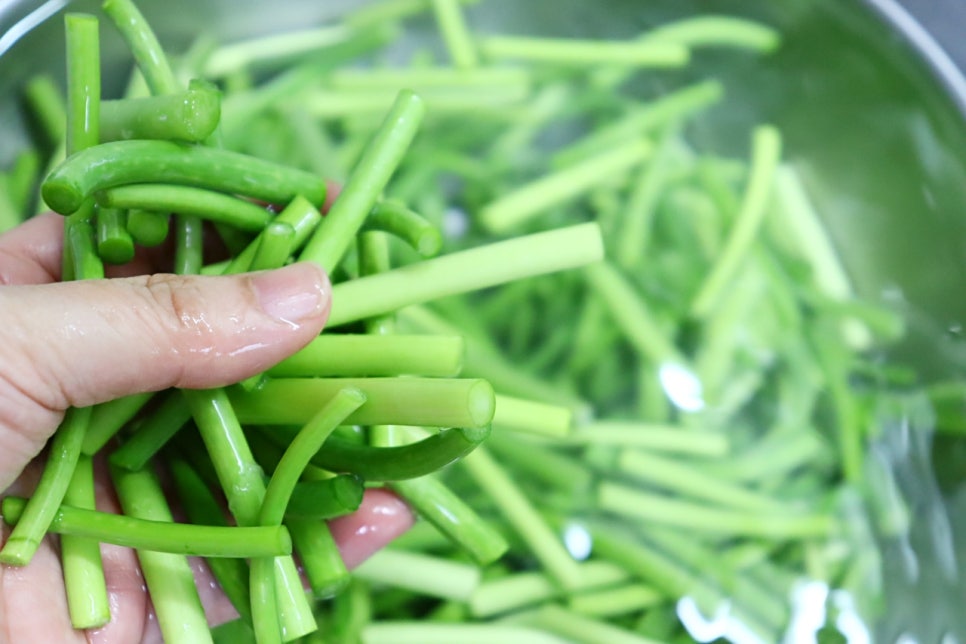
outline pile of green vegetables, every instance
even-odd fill
[[[857,297],[799,177],[783,156],[781,132],[766,123],[749,132],[743,159],[701,151],[689,136],[691,125],[726,97],[715,78],[678,84],[676,74],[699,48],[728,48],[730,56],[767,56],[781,45],[778,32],[747,19],[707,15],[668,24],[624,42],[472,33],[472,9],[457,0],[383,0],[306,31],[225,44],[203,36],[187,52],[166,53],[130,0],[106,0],[102,12],[128,43],[135,67],[123,97],[102,98],[97,15],[67,14],[67,88],[41,76],[25,87],[25,102],[44,136],[4,174],[0,218],[6,228],[45,208],[66,215],[64,279],[102,278],[105,263],[127,263],[137,247],[174,242],[176,273],[220,274],[277,267],[298,259],[317,262],[333,276],[333,308],[327,330],[302,351],[254,378],[223,389],[145,394],[70,412],[54,438],[42,480],[30,499],[4,498],[3,519],[16,527],[0,553],[4,564],[26,565],[46,531],[61,533],[66,584],[74,626],[95,628],[110,617],[99,569],[98,541],[136,547],[162,632],[178,631],[177,641],[460,642],[579,642],[778,641],[785,633],[840,637],[835,625],[873,623],[882,610],[879,544],[908,534],[911,514],[888,461],[872,448],[894,424],[933,427],[933,403],[911,373],[884,360],[884,349],[904,335],[902,317]],[[402,496],[420,517],[414,529],[351,573],[345,570],[324,520],[357,509],[365,487],[383,485]],[[209,632],[185,556],[204,556],[242,618]],[[121,445],[109,457],[125,520],[93,511],[91,457],[116,437]],[[394,46],[414,21],[435,21],[438,40],[401,58]],[[189,523],[173,523],[156,471],[171,476]],[[216,234],[232,258],[214,262],[202,253],[204,236]],[[810,592],[823,618],[804,622],[797,603]],[[665,75],[660,92],[638,92],[640,75]],[[295,560],[302,565],[312,593],[283,591],[301,588]],[[218,523],[226,503],[237,525]],[[334,184],[342,188],[323,216]]]

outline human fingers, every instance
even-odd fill
[[[273,271],[218,277],[159,275],[0,288],[0,489],[5,488],[48,439],[69,406],[82,407],[136,393],[170,388],[209,388],[232,383],[259,372],[301,348],[319,333],[327,318],[330,304],[330,285],[324,272],[313,264],[299,263]]]

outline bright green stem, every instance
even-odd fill
[[[587,280],[594,293],[603,300],[609,313],[628,340],[651,364],[659,366],[667,364],[684,364],[684,360],[631,284],[612,264],[602,262],[590,266],[585,269]]]
[[[71,156],[53,170],[42,185],[42,195],[46,203],[55,211],[65,215],[74,213],[87,198],[100,191],[127,184],[144,183],[177,184],[241,195],[275,204],[286,204],[300,194],[314,204],[323,204],[326,193],[325,180],[311,173],[249,155],[213,147],[155,140],[130,140],[105,143],[81,151]]]
[[[165,212],[158,212],[141,209],[132,209],[128,212],[127,221],[127,229],[136,243],[145,247],[159,246],[167,237],[169,230],[169,214]]]
[[[143,517],[132,514],[126,516],[63,505],[58,508],[50,525],[50,532],[143,550],[193,556],[233,558],[284,555],[292,553],[292,543],[287,531],[276,526],[226,527],[174,523],[172,519]],[[19,522],[29,500],[10,496],[3,500],[4,520],[13,526]],[[118,469],[114,470],[120,476],[130,471]],[[146,470],[130,473],[141,477]]]
[[[629,583],[614,588],[610,588],[574,595],[569,598],[567,604],[571,611],[578,614],[592,617],[605,618],[637,613],[661,604],[665,599],[664,595],[649,586],[637,583]]]
[[[65,17],[67,60],[67,106],[66,148],[67,156],[99,144],[100,112],[100,99],[101,91],[98,19],[94,15],[75,13],[68,13]]]
[[[626,582],[630,575],[620,567],[607,561],[591,560],[579,564],[581,578],[579,584],[570,590],[564,589],[553,578],[542,572],[535,571],[517,572],[505,576],[483,581],[475,590],[468,602],[472,615],[478,618],[487,618],[491,617],[555,599],[569,593],[580,593]]]
[[[833,516],[826,514],[794,514],[790,513],[734,511],[677,499],[612,482],[602,482],[598,490],[598,503],[602,509],[618,515],[639,520],[714,534],[785,539],[798,538],[818,538],[829,537],[835,526]]]
[[[495,233],[505,233],[531,220],[554,207],[571,201],[604,183],[613,181],[615,177],[627,172],[651,155],[652,145],[639,138],[631,138],[616,146],[589,157],[574,165],[545,175],[510,191],[484,207],[478,213],[479,222],[489,231]]]
[[[285,520],[328,519],[347,514],[359,509],[366,486],[361,478],[353,475],[337,475],[317,480],[304,480],[295,485],[285,511]]]
[[[314,454],[319,451],[326,440],[335,428],[344,422],[347,417],[366,402],[366,397],[359,389],[347,388],[338,391],[302,428],[286,449],[267,486],[258,519],[260,525],[280,525],[294,487]]]
[[[101,627],[110,621],[111,615],[99,542],[92,538],[62,534],[60,541],[62,565],[69,612],[72,626],[76,629],[88,629]],[[95,497],[93,463],[91,457],[80,455],[71,480],[64,497],[64,504],[86,510],[95,510]],[[54,529],[59,520],[56,515],[50,526]],[[8,512],[4,509],[4,519],[8,520]]]
[[[485,379],[492,384],[497,391],[505,392],[555,405],[565,406],[574,410],[575,414],[579,415],[587,410],[587,403],[562,387],[540,379],[521,370],[485,340],[474,335],[468,335],[464,337],[466,345],[462,373]],[[399,322],[414,331],[442,335],[457,335],[462,332],[459,326],[450,322],[423,306],[411,306],[400,310],[396,316]]]
[[[417,95],[404,89],[398,95],[382,124],[376,132],[327,215],[308,242],[299,259],[314,261],[331,274],[337,267],[408,149],[419,128],[425,109],[423,102]]]
[[[137,551],[138,559],[164,641],[191,643],[208,643],[212,641],[205,614],[194,580],[194,573],[185,555],[141,549]],[[133,472],[115,469],[111,473],[117,495],[124,513],[131,518],[159,522],[172,522],[173,518],[163,491],[158,480],[150,469]]]
[[[659,640],[652,639],[638,634],[631,630],[602,620],[582,615],[557,604],[547,604],[529,613],[513,617],[514,619],[551,633],[555,633],[568,641],[583,642],[606,642],[614,644],[660,644]]]
[[[774,126],[764,125],[757,127],[753,134],[750,174],[743,199],[735,221],[722,250],[710,272],[692,302],[691,314],[698,319],[703,319],[710,315],[718,301],[738,272],[749,253],[764,218],[771,195],[776,173],[781,157],[781,135]]]
[[[599,444],[644,449],[667,453],[714,457],[725,456],[729,450],[729,440],[725,433],[693,430],[673,425],[613,420],[601,420],[576,427],[569,438],[569,442],[584,445]]]
[[[81,453],[81,445],[91,417],[91,407],[68,409],[50,444],[49,454],[43,472],[32,497],[27,504],[18,523],[9,536],[0,553],[0,563],[17,566],[27,565],[40,545],[62,503]]]
[[[783,502],[747,488],[728,480],[704,473],[700,462],[688,464],[677,459],[673,460],[639,450],[623,449],[617,460],[617,469],[632,478],[674,492],[713,503],[721,507],[754,512],[782,514]]]
[[[467,601],[480,582],[481,571],[477,566],[435,556],[387,548],[375,554],[354,570],[353,575],[372,583],[384,584],[399,588],[403,588],[427,596],[458,601]]]
[[[519,398],[499,393],[496,397],[496,407],[492,423],[499,427],[532,434],[558,438],[567,436],[572,428],[573,411],[567,407]]]
[[[544,520],[532,503],[523,493],[505,469],[485,449],[480,448],[462,461],[462,465],[476,483],[487,495],[523,540],[548,574],[565,588],[572,588],[578,585],[581,577],[579,565],[566,549],[562,541]]]
[[[66,101],[61,88],[50,74],[38,74],[28,80],[25,90],[25,99],[29,108],[29,112],[39,125],[44,134],[47,143],[52,146],[56,146],[64,141],[66,135],[67,109]]]
[[[131,139],[150,139],[177,140],[189,142],[202,142],[214,132],[220,117],[220,92],[208,86],[196,86],[177,94],[105,101],[101,105],[102,124],[99,137],[102,142]]]
[[[385,200],[377,203],[368,216],[362,228],[364,230],[378,230],[390,233],[404,241],[423,257],[432,257],[438,254],[442,246],[443,240],[439,229],[420,215],[406,207],[403,203],[393,200]]]
[[[114,264],[123,264],[129,262],[134,256],[135,249],[134,240],[127,228],[126,220],[127,216],[125,211],[108,208],[98,208],[96,214],[96,231],[97,253],[104,261]]]
[[[372,621],[362,629],[362,641],[368,644],[451,644],[455,642],[519,642],[529,644],[562,644],[562,640],[539,629],[523,625],[499,623],[460,623],[428,622],[424,620],[407,621],[403,620]]]
[[[459,0],[432,0],[432,6],[439,30],[454,66],[460,69],[470,69],[476,67],[479,63],[476,46],[468,28]]]
[[[291,254],[295,241],[296,233],[294,228],[289,224],[282,222],[274,221],[268,224],[259,235],[257,249],[253,257],[249,270],[254,271],[270,270],[284,266]]]
[[[81,449],[83,454],[92,456],[102,449],[113,436],[129,421],[135,416],[155,393],[151,392],[131,395],[96,405],[92,408],[90,421],[90,425],[84,437]]]
[[[460,371],[464,347],[463,337],[458,336],[428,335],[381,335],[323,334],[309,342],[307,346],[270,369],[267,373],[273,377],[377,376],[406,375],[418,375],[426,377],[452,377]]]
[[[489,427],[477,428],[454,428],[441,431],[415,443],[390,447],[374,447],[335,436],[327,441],[324,449],[315,454],[312,459],[313,464],[327,471],[355,474],[368,481],[395,481],[416,478],[432,473],[464,457],[478,447],[489,435]],[[280,444],[286,444],[292,437],[290,428],[283,426],[265,431],[265,435]]]
[[[92,217],[87,215],[95,210],[89,201],[81,210],[73,216],[68,218],[65,223],[65,249],[69,249],[65,254],[72,259],[72,267],[70,273],[70,279],[100,279],[104,277],[104,268],[103,263],[96,249],[95,231]]]
[[[175,457],[167,462],[168,470],[171,474],[177,493],[179,502],[189,521],[198,525],[212,525],[227,528],[228,523],[224,516],[223,508],[201,476],[186,461]],[[245,560],[240,558],[211,557],[205,561],[222,591],[245,622],[250,624],[252,620],[250,608],[249,581],[249,571]]]
[[[336,326],[397,310],[409,305],[421,303],[451,295],[473,291],[525,278],[578,267],[600,260],[604,251],[599,227],[592,222],[520,237],[442,256],[370,276],[340,283],[333,287],[333,304],[328,324]]]
[[[164,212],[176,212],[182,215],[192,215],[209,221],[226,224],[244,231],[260,232],[275,216],[265,208],[242,199],[211,190],[180,185],[143,183],[109,188],[97,194],[97,202],[103,207],[123,209],[149,210]]]
[[[762,23],[734,16],[718,15],[697,15],[668,23],[647,31],[642,38],[645,42],[678,44],[689,48],[709,46],[716,47],[726,46],[750,50],[761,53],[768,53],[776,49],[781,43],[781,36],[778,31]]]
[[[285,524],[290,531],[295,549],[314,597],[318,599],[329,599],[339,594],[351,580],[350,576],[329,528],[326,522],[316,519],[309,520],[301,519],[286,519]]]
[[[510,87],[528,88],[531,82],[531,73],[527,70],[519,67],[503,66],[491,66],[468,69],[459,69],[449,66],[420,67],[348,68],[339,69],[333,73],[331,83],[334,88],[345,90],[379,90],[389,87],[407,87],[420,94],[443,90],[461,91],[474,90],[497,91],[501,88]]]
[[[578,501],[591,490],[593,474],[586,464],[566,454],[553,450],[551,446],[528,443],[498,430],[488,440],[488,447],[506,464],[512,467],[522,475],[528,475],[539,481],[564,492],[570,497]]]
[[[252,560],[250,567],[250,581],[252,624],[256,641],[260,644],[282,644],[282,631],[278,613],[279,613],[275,583],[275,562],[273,557],[260,557]]]
[[[637,106],[623,117],[591,129],[587,134],[571,144],[562,148],[552,156],[551,167],[560,168],[580,162],[589,157],[621,144],[630,139],[639,138],[648,133],[676,121],[680,121],[720,101],[725,90],[719,80],[706,80],[665,94],[653,100]]]
[[[352,31],[342,25],[336,25],[293,31],[242,40],[221,46],[214,50],[204,63],[204,76],[212,78],[223,77],[235,72],[242,71],[252,65],[263,65],[268,61],[277,60],[284,61],[296,56],[300,56],[344,42],[352,35]]]
[[[620,230],[615,234],[616,242],[615,256],[617,265],[628,271],[641,264],[647,256],[651,239],[654,219],[673,166],[671,160],[672,144],[678,141],[678,129],[670,126],[663,134],[653,156],[648,163],[643,165],[634,180],[627,202],[623,207],[624,213],[621,219]]]
[[[249,392],[233,389],[229,392],[235,412],[244,424],[298,425],[306,423],[324,402],[332,398],[343,388],[356,388],[363,392],[367,400],[365,405],[349,416],[346,423],[365,425],[393,424],[444,427],[474,428],[487,426],[491,422],[494,411],[494,394],[488,383],[480,379],[408,378],[271,378],[258,389]]]
[[[504,36],[486,36],[480,42],[481,53],[488,59],[510,59],[562,65],[572,65],[584,67],[602,64],[615,64],[644,67],[681,67],[689,61],[689,52],[686,47],[671,43],[655,43],[636,41],[598,40]]]
[[[266,487],[260,469],[251,452],[234,411],[223,389],[206,390],[183,390],[228,502],[229,509],[240,526],[256,526]],[[290,557],[277,557],[275,563],[278,589],[283,589],[277,596],[281,615],[283,636],[287,642],[317,629],[311,607],[302,588],[294,560]]]
[[[104,0],[102,8],[112,21],[131,51],[138,67],[142,73],[153,95],[172,94],[179,91],[179,85],[163,50],[154,32],[132,0]]]
[[[185,424],[192,416],[181,393],[177,391],[170,391],[156,409],[139,424],[136,431],[116,450],[109,456],[111,464],[134,471],[143,468],[168,442]]]
[[[203,264],[203,233],[202,220],[198,215],[181,212],[175,218],[176,228],[174,262],[174,272],[183,275],[195,275],[199,273]]]
[[[276,223],[287,224],[294,229],[295,235],[292,241],[292,252],[298,249],[306,242],[322,219],[322,215],[314,205],[302,196],[296,196],[272,221]],[[255,240],[245,246],[227,265],[223,270],[224,274],[242,273],[249,270],[260,248],[263,231]]]

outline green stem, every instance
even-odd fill
[[[758,513],[728,510],[676,499],[612,482],[602,482],[598,490],[598,502],[601,509],[624,517],[715,534],[783,539],[828,537],[835,528],[833,517],[827,514]]]
[[[566,594],[578,594],[627,582],[629,578],[628,572],[611,562],[600,560],[591,560],[579,564],[581,576],[578,584],[572,589],[564,589],[553,578],[542,572],[535,571],[515,572],[503,577],[484,580],[474,591],[468,602],[472,615],[477,618],[485,619],[558,598]]]
[[[91,407],[68,409],[50,444],[50,451],[43,472],[31,499],[27,503],[19,520],[0,552],[0,563],[17,566],[27,565],[33,557],[61,506],[81,453],[81,444],[91,416]]]
[[[338,391],[300,430],[286,449],[267,486],[258,519],[261,525],[280,525],[293,490],[303,471],[310,461],[312,456],[320,450],[335,428],[344,422],[347,417],[366,402],[366,397],[359,389],[347,388]]]
[[[435,556],[387,548],[376,553],[354,570],[353,575],[371,583],[384,584],[409,590],[421,595],[457,601],[466,601],[480,583],[481,573],[477,566]]]
[[[286,519],[285,524],[292,536],[294,547],[314,597],[318,599],[330,599],[340,593],[351,580],[337,545],[326,522],[315,519],[311,520],[301,519]]]
[[[476,47],[467,25],[459,0],[432,0],[431,4],[439,30],[454,66],[459,69],[471,69],[476,67],[479,63]]]
[[[420,215],[406,207],[403,203],[393,200],[383,200],[376,204],[368,216],[362,228],[367,231],[376,230],[388,232],[399,238],[415,250],[423,257],[432,257],[438,254],[442,246],[443,240],[439,229]]]
[[[190,408],[228,502],[229,509],[240,526],[256,526],[265,490],[265,485],[261,470],[252,454],[228,397],[222,389],[206,390],[182,390]],[[279,608],[281,615],[283,637],[289,641],[316,630],[317,626],[306,596],[301,590],[302,586],[294,560],[290,557],[276,557],[275,562]]]
[[[562,168],[579,162],[631,139],[638,139],[651,132],[676,121],[682,121],[690,116],[719,102],[723,98],[724,89],[720,81],[711,79],[699,82],[668,93],[638,106],[619,119],[601,124],[573,143],[559,149],[551,158],[551,167]]]
[[[764,125],[757,128],[753,134],[751,168],[746,190],[736,219],[720,254],[711,270],[692,301],[691,314],[699,320],[709,316],[720,298],[741,267],[751,248],[766,213],[781,155],[781,135],[775,127]]]
[[[689,52],[686,47],[673,43],[630,41],[548,38],[543,37],[487,36],[480,41],[481,54],[489,60],[510,59],[561,65],[590,66],[607,63],[643,67],[681,67],[689,61]]]
[[[659,592],[649,586],[638,583],[630,583],[613,588],[609,588],[571,596],[567,602],[568,608],[576,614],[599,618],[613,618],[623,615],[637,613],[654,607],[664,602],[666,598]]]
[[[62,534],[60,541],[62,565],[69,612],[72,626],[76,629],[89,629],[101,627],[110,622],[111,614],[99,542],[92,538]],[[92,458],[81,454],[64,497],[64,504],[87,510],[95,510],[95,494],[93,464]],[[51,525],[54,530],[59,518],[55,515]],[[4,506],[4,519],[8,520],[6,506]]]
[[[286,224],[292,227],[295,233],[292,243],[292,252],[296,251],[306,242],[323,217],[316,207],[302,196],[296,196],[272,221],[276,223]],[[259,250],[261,239],[257,237],[254,241],[248,244],[232,258],[223,270],[224,274],[248,272]]]
[[[195,275],[199,273],[203,264],[203,235],[202,220],[199,216],[183,211],[175,216],[176,228],[174,262],[174,272],[183,275]]]
[[[457,336],[429,335],[382,335],[323,334],[309,342],[307,346],[268,370],[268,376],[279,378],[340,376],[353,377],[370,376],[417,375],[427,377],[452,377],[460,371],[464,347],[463,337]]]
[[[176,390],[168,393],[163,400],[139,425],[136,431],[131,434],[118,449],[110,454],[110,461],[113,465],[134,471],[143,468],[191,418],[191,413],[182,395]]]
[[[212,135],[220,117],[220,92],[207,86],[196,86],[178,94],[103,101],[101,106],[102,124],[100,134],[100,142],[133,139],[150,139],[177,140],[189,142],[202,142]]]
[[[141,71],[153,95],[172,94],[179,91],[179,86],[165,53],[152,29],[132,0],[104,0],[102,8],[112,21],[131,51],[138,67]]]
[[[282,644],[282,629],[279,617],[279,607],[277,599],[275,572],[275,559],[270,557],[260,557],[252,560],[250,567],[250,582],[252,623],[256,641],[260,644]]]
[[[614,178],[636,166],[649,156],[652,150],[651,144],[639,138],[633,138],[612,148],[586,158],[572,166],[552,172],[512,190],[483,207],[478,214],[479,222],[491,233],[505,233],[532,220],[539,215],[555,207],[573,200],[604,183],[612,182]]]
[[[677,44],[690,48],[708,46],[718,47],[725,46],[751,50],[760,53],[768,53],[776,49],[781,43],[781,37],[778,31],[762,23],[734,16],[716,15],[700,15],[674,21],[646,31],[642,38],[644,42]]]
[[[601,420],[577,426],[568,439],[569,443],[584,445],[600,444],[643,449],[676,454],[691,454],[696,456],[719,457],[725,456],[729,450],[729,439],[724,433],[689,429],[675,425],[615,420]]]
[[[287,531],[276,526],[236,527],[224,527],[177,523],[170,519],[120,515],[62,505],[56,510],[49,531],[64,535],[69,535],[137,549],[194,556],[232,558],[285,555],[291,553],[292,543]],[[4,520],[12,525],[18,525],[30,500],[11,496],[3,499]],[[130,471],[115,469],[119,476]],[[131,473],[141,476],[143,471]]]
[[[365,485],[360,477],[353,475],[336,475],[326,479],[301,481],[295,485],[285,511],[285,520],[329,519],[351,513],[358,509],[362,501]]]
[[[444,430],[414,443],[392,447],[372,447],[352,442],[336,436],[330,437],[326,443],[325,448],[313,455],[312,464],[333,472],[355,474],[368,481],[393,481],[417,478],[436,471],[464,457],[478,447],[489,436],[489,427],[479,428],[457,428]],[[279,444],[291,440],[291,430],[285,426],[269,429],[264,433]]]
[[[65,215],[75,212],[85,200],[100,191],[126,184],[146,182],[183,185],[237,194],[271,203],[286,204],[300,194],[314,204],[323,204],[327,188],[324,179],[307,172],[241,153],[205,146],[153,140],[132,140],[104,143],[74,154],[54,169],[43,183],[42,195],[46,203],[55,211]]]
[[[117,432],[136,415],[153,396],[152,392],[127,396],[95,405],[92,409],[89,427],[84,437],[81,449],[84,455],[93,455],[100,451]]]
[[[492,389],[486,381],[474,379],[400,377],[396,378],[272,378],[255,391],[243,391],[233,388],[229,392],[234,411],[244,424],[297,425],[306,423],[324,401],[331,399],[343,388],[358,388],[366,397],[368,403],[349,416],[346,423],[365,425],[394,424],[439,427],[480,428],[490,424],[494,411],[494,397]]]
[[[658,366],[669,364],[684,365],[684,359],[655,319],[630,282],[616,267],[606,261],[586,267],[585,274],[594,293],[602,299],[609,313],[628,340],[642,356],[652,364]]]
[[[159,246],[167,237],[169,230],[169,214],[165,212],[158,212],[141,209],[132,209],[128,212],[127,221],[127,229],[136,243],[145,247]]]
[[[442,256],[369,276],[340,283],[333,287],[333,304],[328,324],[336,326],[397,310],[406,306],[530,277],[578,267],[600,260],[604,253],[599,227],[592,222],[524,236]]]
[[[110,188],[96,193],[99,206],[110,208],[176,212],[183,216],[190,215],[214,222],[222,223],[245,231],[259,232],[274,219],[274,215],[265,208],[242,199],[211,190],[180,185],[143,183]]]
[[[96,235],[97,253],[104,261],[114,264],[124,264],[133,259],[135,251],[134,240],[127,228],[127,216],[125,211],[111,208],[99,208],[96,213]]]
[[[64,141],[66,136],[67,108],[66,101],[61,88],[50,74],[36,74],[28,81],[25,90],[25,99],[29,108],[29,113],[38,123],[48,145],[55,147]]]
[[[371,140],[332,207],[303,250],[300,259],[314,261],[330,273],[335,270],[402,159],[419,128],[425,109],[422,100],[411,91],[403,90],[398,95],[383,122]]]
[[[249,271],[257,271],[270,270],[284,266],[291,255],[295,241],[296,231],[291,225],[283,222],[273,221],[264,228],[257,240],[257,248],[252,260]]]
[[[566,549],[562,541],[542,518],[530,499],[526,497],[507,472],[486,450],[481,448],[462,461],[462,466],[475,482],[487,495],[505,517],[549,575],[565,588],[572,588],[580,584],[580,568],[577,562]]]
[[[569,435],[572,425],[573,411],[567,407],[519,398],[499,393],[496,397],[496,406],[492,422],[496,426],[530,434],[559,438]]]
[[[199,525],[212,525],[220,527],[228,527],[228,523],[224,516],[224,509],[200,475],[185,461],[179,458],[174,458],[167,461],[168,470],[171,474],[177,493],[179,502],[189,521]],[[238,558],[212,557],[205,560],[207,565],[222,591],[245,622],[251,624],[252,620],[250,608],[249,579],[249,570],[244,559]]]
[[[164,641],[191,643],[211,643],[212,639],[203,607],[194,580],[194,573],[185,555],[141,549],[136,552],[143,576]],[[131,472],[115,469],[111,473],[118,499],[125,514],[130,518],[158,522],[172,522],[173,518],[159,482],[150,470]],[[147,532],[158,532],[156,528]]]

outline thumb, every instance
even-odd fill
[[[22,449],[40,448],[69,406],[85,406],[139,392],[154,391],[170,387],[207,388],[232,383],[262,371],[305,345],[322,330],[330,309],[330,285],[323,270],[311,263],[299,263],[274,271],[219,277],[159,275],[0,288],[0,439],[5,429],[28,440]]]

